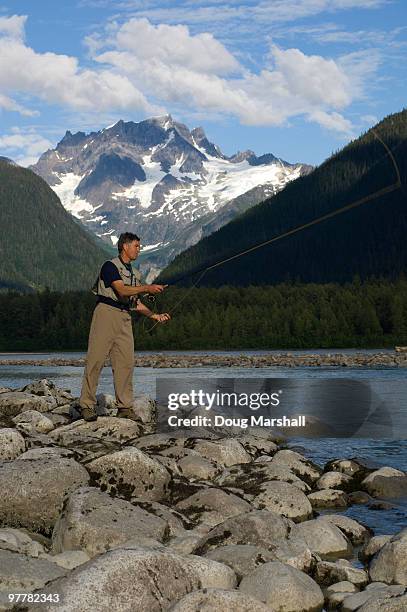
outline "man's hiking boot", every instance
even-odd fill
[[[98,416],[95,407],[81,407],[81,414],[82,418],[86,421],[96,421]]]
[[[136,416],[134,412],[131,408],[119,408],[116,416],[119,418],[125,418],[137,421],[139,420]]]

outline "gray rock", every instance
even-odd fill
[[[368,562],[385,544],[391,540],[392,536],[390,535],[383,535],[381,536],[375,536],[370,539],[363,547],[359,552],[359,556],[360,560],[364,562]]]
[[[65,575],[66,571],[45,559],[38,559],[18,553],[0,549],[0,588],[2,591],[19,592],[20,589],[29,591],[42,588],[50,581],[61,577]]]
[[[312,552],[315,553],[325,560],[331,560],[342,557],[349,557],[352,553],[352,547],[350,542],[340,529],[334,525],[323,519],[319,518],[318,519],[306,521],[297,525],[296,530],[296,534],[303,538]]]
[[[286,482],[272,481],[262,485],[262,491],[259,495],[255,497],[252,503],[255,507],[272,511],[287,517],[291,519],[295,522],[300,522],[312,517],[313,513],[311,504],[304,493],[295,486]]]
[[[353,567],[352,565],[338,562],[319,561],[316,565],[314,576],[315,580],[321,585],[326,586],[339,582],[345,581],[353,584],[362,589],[368,582],[368,574],[362,569]]]
[[[56,564],[60,567],[71,570],[89,561],[90,557],[87,553],[82,550],[69,550],[62,553],[57,554],[53,555],[47,555],[47,560]]]
[[[263,547],[250,545],[231,545],[221,546],[206,553],[205,557],[227,565],[233,569],[239,579],[254,571],[259,565],[276,559],[273,552],[268,550]]]
[[[247,452],[253,456],[258,456],[259,454],[266,455],[274,455],[278,450],[278,446],[273,441],[262,438],[249,434],[244,434],[237,437],[238,442],[242,445]]]
[[[156,419],[157,406],[155,401],[146,395],[140,395],[135,398],[133,404],[133,409],[136,416],[145,424],[155,423]]]
[[[327,514],[319,517],[320,520],[325,520],[339,528],[349,539],[353,545],[360,545],[370,538],[373,533],[371,529],[351,518],[340,514]]]
[[[244,577],[239,587],[240,591],[260,600],[278,610],[285,612],[300,610],[304,612],[316,612],[322,610],[324,599],[321,589],[314,580],[304,573],[294,568],[277,561],[273,561],[261,565],[249,575]]]
[[[215,526],[228,518],[251,510],[250,504],[237,496],[219,489],[213,488],[206,488],[179,502],[175,507],[187,516],[193,521],[205,523],[211,526]]]
[[[27,410],[35,410],[42,413],[45,413],[51,410],[55,405],[55,403],[51,403],[47,398],[23,392],[13,391],[11,392],[7,392],[0,394],[0,417],[13,417]]]
[[[372,560],[369,569],[370,577],[372,581],[379,581],[388,584],[398,584],[407,586],[407,528],[394,536],[383,546]]]
[[[352,477],[357,474],[363,471],[363,468],[356,462],[352,460],[346,459],[340,459],[329,462],[325,468],[327,469],[339,472],[347,475]]]
[[[168,537],[175,537],[179,535],[184,536],[186,530],[192,529],[193,524],[186,515],[176,510],[175,508],[164,505],[157,502],[147,501],[137,498],[132,498],[131,501],[132,505],[136,505],[148,512],[164,520],[167,524]]]
[[[307,492],[311,491],[311,487],[302,480],[287,466],[283,464],[277,464],[272,461],[264,463],[254,463],[231,467],[216,478],[216,482],[221,486],[240,488],[250,495],[257,496],[262,492],[264,486],[270,481],[280,481],[292,484],[302,491]]]
[[[25,451],[25,441],[20,433],[11,428],[0,428],[0,461],[6,461],[13,460]]]
[[[23,531],[11,528],[0,528],[0,549],[7,550],[34,557],[38,557],[45,553],[44,547],[38,542],[32,539],[28,534]]]
[[[140,427],[138,423],[129,419],[119,419],[115,417],[104,417],[92,422],[83,421],[82,419],[56,429],[49,434],[49,438],[54,442],[65,447],[77,449],[101,450],[105,453],[118,448],[124,444],[134,440],[140,434]]]
[[[382,497],[393,498],[402,497],[407,495],[407,475],[402,471],[389,467],[383,467],[368,475],[362,482],[361,485],[368,493],[374,497]]]
[[[236,583],[235,573],[229,568],[216,562],[191,555],[182,556],[167,550],[151,550],[136,548],[120,548],[99,556],[72,571],[67,577],[55,581],[44,591],[48,593],[59,592],[62,603],[59,608],[60,612],[88,612],[93,609],[102,612],[110,612],[115,609],[124,612],[132,612],[136,609],[151,612],[161,612],[193,590],[212,588],[233,589]],[[55,606],[47,604],[41,609],[52,612]]]
[[[316,482],[321,477],[322,470],[317,466],[297,452],[286,449],[277,452],[273,458],[272,464],[277,465],[283,465],[289,468],[299,477],[305,480],[308,484]]]
[[[344,600],[352,594],[358,592],[357,587],[353,584],[346,581],[341,581],[343,582],[336,583],[324,589],[324,593],[326,602],[328,609],[338,609]]]
[[[308,574],[314,562],[313,554],[305,542],[299,538],[294,537],[280,544],[273,551],[274,559],[282,562]]]
[[[331,471],[323,474],[320,479],[316,483],[317,489],[336,489],[347,490],[351,485],[353,481],[352,477],[346,474],[339,472]]]
[[[196,548],[202,537],[202,534],[195,533],[187,531],[182,535],[180,535],[174,538],[167,543],[167,548],[177,553],[182,554],[188,554],[193,553]]]
[[[323,489],[312,493],[307,496],[313,508],[346,508],[348,505],[348,499],[346,493],[340,490],[332,489]]]
[[[221,473],[222,469],[219,465],[214,462],[199,455],[194,455],[188,454],[187,456],[178,461],[178,468],[182,475],[189,479],[202,480],[206,480],[211,481],[218,475]]]
[[[402,595],[389,598],[388,597],[380,598],[375,600],[371,600],[366,603],[360,608],[359,607],[359,612],[404,612],[407,608],[407,594]]]
[[[96,395],[97,405],[101,408],[108,414],[112,415],[115,410],[117,410],[117,406],[115,398],[112,394],[100,393]]]
[[[56,406],[61,406],[73,400],[73,397],[69,391],[58,388],[53,382],[46,379],[41,379],[41,380],[33,382],[23,387],[21,391],[44,397],[48,399],[51,403],[55,403]]]
[[[54,429],[54,425],[51,419],[36,410],[28,410],[23,412],[22,412],[12,419],[18,430],[27,433],[35,432],[47,434]]]
[[[135,541],[139,538],[151,538],[161,541],[166,535],[169,529],[166,521],[149,513],[145,510],[122,499],[112,499],[109,495],[91,487],[85,487],[77,490],[69,496],[65,504],[64,509],[54,528],[52,548],[54,553],[60,553],[69,550],[82,550],[92,557],[114,547],[122,544],[129,540]]]
[[[392,610],[391,606],[392,602],[397,600],[399,595],[402,595],[404,591],[403,587],[397,586],[390,586],[372,583],[365,588],[365,590],[346,597],[343,601],[341,610],[344,612],[353,612],[357,610],[364,610],[364,612],[369,612],[374,609],[378,612],[388,612]],[[402,607],[398,608],[396,606],[395,612],[406,610]]]
[[[269,612],[273,609],[252,597],[236,591],[216,589],[206,589],[195,591],[185,596],[178,602],[169,608],[169,612],[224,612],[228,610],[236,612]]]
[[[184,437],[180,437],[175,431],[174,434],[163,433],[149,434],[141,437],[134,441],[134,445],[141,450],[154,454],[161,453],[163,450],[174,447],[183,447],[184,441],[188,438]]]
[[[251,462],[251,458],[244,448],[236,439],[231,438],[227,438],[214,442],[205,440],[201,440],[194,444],[194,450],[206,459],[215,461],[219,464],[225,466],[247,463]]]
[[[64,497],[76,489],[88,483],[89,476],[85,468],[72,459],[58,456],[50,456],[46,458],[24,458],[24,453],[12,462],[0,464],[0,522],[11,527],[25,527],[32,530],[47,533],[51,532],[62,509]]]
[[[296,524],[276,513],[264,510],[253,510],[253,511],[232,517],[226,520],[209,531],[207,535],[203,537],[196,550],[197,554],[204,554],[210,550],[224,545],[235,544],[249,544],[263,547],[267,549],[274,549],[285,541]]]
[[[126,447],[125,449],[99,458],[89,463],[87,467],[94,481],[98,483],[102,490],[108,492],[114,496],[118,496],[128,499],[132,497],[139,497],[146,500],[157,501],[165,498],[168,492],[168,487],[170,479],[170,474],[162,465],[135,447]]]

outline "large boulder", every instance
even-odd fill
[[[332,489],[349,490],[352,486],[353,481],[352,477],[344,473],[335,471],[330,471],[323,474],[316,483],[317,489]]]
[[[286,449],[284,449],[277,452],[273,457],[272,464],[286,466],[300,478],[304,480],[309,484],[315,483],[320,477],[322,473],[322,470],[312,462],[304,457],[300,454],[294,451]]]
[[[193,592],[185,596],[178,602],[169,608],[169,612],[224,612],[230,610],[236,612],[270,612],[271,608],[256,599],[252,597],[236,591],[217,589],[206,589]]]
[[[215,442],[204,440],[200,440],[193,445],[195,451],[208,460],[214,460],[219,464],[225,466],[229,466],[251,462],[251,458],[240,442],[233,438],[226,438]]]
[[[25,441],[20,433],[11,428],[0,428],[0,461],[6,461],[13,460],[23,453],[25,450]]]
[[[137,497],[153,501],[159,501],[166,497],[170,480],[170,474],[162,465],[137,448],[133,447],[126,447],[125,449],[99,458],[91,462],[87,466],[94,482],[98,484],[103,491],[107,491],[110,495],[123,497],[127,499]]]
[[[67,577],[55,581],[42,592],[59,594],[63,603],[62,612],[88,612],[93,609],[102,612],[110,612],[115,609],[124,612],[132,612],[136,610],[152,612],[161,612],[190,592],[200,589],[214,588],[233,589],[236,584],[236,577],[231,569],[219,563],[191,555],[179,555],[169,551],[123,547],[99,556],[72,571]],[[45,604],[42,609],[46,611],[53,612],[56,606],[52,604]]]
[[[27,410],[15,416],[12,420],[18,430],[27,433],[42,433],[46,434],[54,429],[54,423],[49,417],[35,410]]]
[[[179,460],[177,465],[180,473],[188,479],[201,480],[206,480],[210,481],[220,474],[222,470],[220,466],[215,461],[207,459],[197,453],[195,454],[189,453]]]
[[[383,467],[368,475],[362,482],[361,485],[368,493],[374,497],[378,497],[395,498],[407,496],[407,475],[402,471],[389,467]]]
[[[391,535],[383,535],[379,536],[374,536],[363,546],[358,555],[360,560],[365,563],[370,561],[370,560],[386,543],[390,541],[393,536]]]
[[[53,533],[53,553],[59,553],[69,550],[82,550],[92,557],[124,543],[129,540],[144,542],[145,538],[150,538],[161,541],[166,536],[168,528],[166,521],[122,499],[113,499],[107,494],[95,488],[83,487],[71,494],[65,503],[63,511],[56,524]]]
[[[407,586],[407,528],[394,536],[381,548],[376,556],[372,560],[369,569],[370,577],[372,581],[376,581],[383,582],[387,584],[399,584]]]
[[[324,560],[331,560],[342,557],[349,557],[352,553],[352,546],[348,539],[336,525],[330,523],[322,518],[306,521],[297,525],[296,530],[296,534],[303,538],[312,552],[318,555]]]
[[[262,485],[262,490],[260,494],[255,497],[252,503],[256,508],[270,510],[287,517],[291,519],[295,522],[300,522],[312,517],[313,513],[311,504],[304,493],[300,489],[293,485],[286,482],[278,481],[271,481]]]
[[[291,521],[276,513],[265,510],[256,510],[229,518],[209,531],[207,535],[203,537],[196,550],[197,554],[203,554],[214,548],[224,545],[237,544],[247,544],[264,547],[272,550],[282,543],[286,541],[295,524]]]
[[[275,560],[274,552],[260,546],[255,546],[246,544],[240,545],[235,545],[231,545],[221,546],[209,551],[205,556],[210,559],[214,560],[229,566],[234,570],[239,579],[251,573],[260,565],[270,561]]]
[[[403,599],[403,594],[405,590],[403,586],[397,585],[389,586],[383,583],[372,582],[367,586],[365,590],[349,595],[343,599],[341,610],[343,612],[353,612],[361,610],[364,612],[404,612],[406,608],[402,606],[407,603],[405,596]]]
[[[342,490],[330,489],[323,489],[314,492],[308,495],[308,499],[310,502],[313,508],[346,508],[348,505],[348,499],[346,494]]]
[[[44,555],[46,552],[42,544],[34,540],[24,531],[12,528],[0,528],[0,549],[7,550],[19,553],[33,557],[38,557]]]
[[[310,486],[305,481],[300,479],[290,468],[282,463],[281,464],[273,463],[273,460],[265,463],[257,463],[245,464],[229,468],[216,478],[216,482],[221,486],[241,488],[246,494],[256,496],[262,492],[263,486],[267,485],[269,481],[280,481],[292,484],[304,492],[311,492]]]
[[[49,434],[49,438],[54,442],[62,446],[77,450],[82,449],[96,457],[120,449],[122,445],[126,444],[137,438],[140,433],[140,425],[134,421],[129,419],[123,419],[106,416],[108,417],[99,418],[95,421],[87,422],[82,419],[56,429]]]
[[[314,576],[315,580],[321,585],[327,586],[344,581],[349,582],[362,589],[368,582],[368,577],[366,572],[362,569],[354,567],[348,562],[344,560],[340,560],[335,563],[326,561],[319,561],[316,565]]]
[[[21,391],[44,397],[49,401],[57,406],[62,406],[72,401],[73,397],[69,390],[59,389],[53,382],[46,379],[40,379],[42,380],[35,381],[23,387]]]
[[[42,458],[24,458],[24,454],[13,461],[0,464],[0,523],[12,527],[24,527],[34,531],[39,531],[47,534],[51,532],[62,509],[64,497],[76,489],[89,483],[89,475],[85,468],[73,459],[54,455]]]
[[[349,539],[353,545],[360,545],[367,541],[371,537],[373,533],[371,529],[351,518],[340,514],[325,514],[318,518],[321,520],[325,520],[339,528]]]
[[[292,567],[277,561],[273,561],[261,565],[249,575],[244,577],[239,587],[240,591],[264,602],[280,612],[317,612],[323,609],[324,599],[322,591],[316,582],[306,574]]]
[[[236,495],[214,488],[206,488],[179,502],[175,507],[193,521],[205,523],[212,526],[222,523],[225,519],[251,510],[250,504]]]
[[[39,396],[24,392],[15,391],[0,393],[0,417],[13,417],[27,410],[35,410],[42,413],[45,413],[51,410],[55,406],[55,402],[49,401],[48,398]]]
[[[241,434],[237,439],[241,445],[245,448],[245,450],[253,456],[256,457],[260,455],[272,455],[278,451],[278,446],[272,441],[249,434]]]
[[[13,593],[25,591],[31,591],[35,589],[41,589],[50,581],[61,577],[66,574],[66,570],[51,562],[45,559],[40,559],[10,551],[0,549],[0,592],[5,591]]]

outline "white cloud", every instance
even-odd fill
[[[31,110],[18,103],[7,96],[0,94],[0,109],[7,111],[13,111],[18,113],[24,116],[36,116],[40,113],[37,112],[39,111]]]
[[[346,108],[363,90],[363,68],[364,58],[343,58],[344,67],[334,60],[316,55],[307,55],[298,49],[282,49],[276,45],[271,45],[267,66],[258,73],[251,72],[238,63],[225,47],[211,36],[192,35],[185,26],[154,26],[144,19],[140,20],[132,19],[108,35],[103,49],[100,42],[93,46],[93,58],[127,77],[148,96],[167,104],[178,105],[184,109],[235,116],[243,123],[249,125],[281,125],[294,116],[303,115],[327,128],[348,133],[350,122],[342,117],[337,111]]]
[[[13,39],[20,40],[24,40],[25,25],[28,16],[22,16],[14,15],[10,17],[0,17],[0,36]]]
[[[285,49],[271,44],[266,66],[256,72],[246,69],[227,48],[210,33],[192,34],[186,25],[153,25],[146,19],[130,19],[121,25],[110,22],[105,31],[87,38],[90,68],[82,69],[77,58],[53,53],[38,53],[23,42],[22,35],[25,18],[10,19],[4,27],[11,35],[0,36],[0,86],[2,93],[0,107],[29,115],[36,112],[17,103],[21,95],[39,99],[62,108],[88,113],[140,112],[146,114],[160,114],[164,111],[205,113],[216,117],[228,115],[236,117],[245,125],[282,125],[295,116],[304,116],[326,128],[349,133],[351,123],[339,114],[356,99],[364,96],[367,78],[371,78],[379,64],[376,56],[360,53],[348,54],[337,61],[317,55],[307,55],[297,48]],[[315,8],[318,3],[338,7],[341,0],[309,0]],[[271,5],[283,12],[284,6],[279,0]],[[302,0],[296,5],[305,10],[305,4]],[[255,6],[259,10],[267,4],[263,2]]]
[[[38,133],[34,128],[23,129],[15,127],[10,130],[11,133],[0,135],[0,154],[11,158],[20,165],[27,166],[36,162],[40,154],[54,146],[52,142]]]
[[[50,104],[57,104],[80,110],[104,111],[114,109],[121,110],[130,109],[134,110],[141,109],[146,113],[158,110],[147,101],[144,95],[124,76],[106,69],[91,70],[80,68],[77,58],[53,53],[38,53],[23,43],[20,36],[9,37],[9,33],[18,33],[18,27],[22,27],[24,22],[9,18],[9,26],[4,25],[3,30],[0,29],[0,89],[6,97],[3,101],[3,107],[26,114],[31,112],[21,107],[7,96],[8,92],[30,94]]]

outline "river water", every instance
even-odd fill
[[[134,377],[135,394],[147,394],[155,398],[156,378],[177,378],[186,381],[190,379],[253,378],[290,378],[302,382],[344,378],[367,383],[386,401],[391,410],[397,430],[407,426],[407,403],[406,386],[407,371],[403,368],[380,368],[284,367],[247,368],[231,367],[227,368],[210,366],[190,368],[135,368]],[[321,466],[332,458],[343,458],[360,457],[380,467],[386,465],[407,471],[407,439],[362,439],[353,438],[290,438],[289,447],[297,449]],[[46,378],[53,381],[58,387],[71,390],[74,396],[78,396],[80,392],[83,368],[74,366],[24,366],[0,365],[0,386],[15,388],[21,387],[35,380]],[[394,533],[407,526],[407,499],[393,500],[393,508],[388,510],[372,510],[363,505],[353,505],[344,513],[370,526],[377,535]],[[84,352],[59,353],[0,353],[0,361],[6,359],[30,360],[59,358],[72,359],[86,357]],[[106,367],[102,371],[98,392],[114,394],[112,374],[110,368]],[[321,350],[315,349],[311,351],[289,351],[293,354],[338,352],[347,354],[357,352],[353,350]],[[191,351],[190,354],[242,354],[242,351],[227,352]],[[259,354],[283,352],[284,351],[245,351],[244,354]],[[181,353],[169,352],[161,352],[161,354],[189,354],[185,351]],[[367,352],[373,353],[378,351],[372,350]]]

